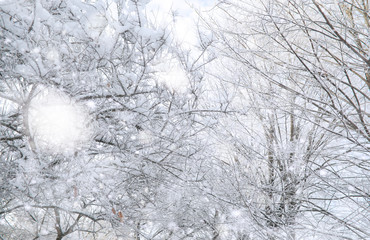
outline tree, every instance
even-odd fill
[[[367,1],[292,1],[288,0],[268,1],[230,0],[220,1],[208,15],[200,14],[203,26],[198,26],[199,44],[197,48],[187,49],[175,41],[170,26],[161,27],[148,15],[148,0],[105,0],[89,1],[67,0],[54,1],[37,0],[0,3],[0,107],[0,237],[7,239],[108,239],[301,239],[306,237],[332,239],[363,239],[368,236],[369,142],[368,110],[369,70],[369,22]]]
[[[182,206],[181,201],[189,203],[189,216],[192,216],[195,206],[190,204],[195,193],[187,193],[188,182],[195,181],[204,141],[196,136],[205,128],[197,121],[197,94],[201,94],[200,82],[202,78],[200,58],[188,64],[177,58],[181,54],[173,48],[169,31],[156,26],[147,19],[145,13],[145,1],[41,1],[37,0],[2,4],[0,8],[1,44],[1,68],[0,97],[2,108],[0,123],[1,169],[1,198],[0,202],[1,236],[10,239],[38,238],[44,236],[60,239],[68,238],[119,237],[162,239],[204,231],[194,227],[194,216],[184,219],[176,214]],[[191,67],[183,68],[184,74],[191,83],[185,92],[178,91],[158,81],[158,65],[165,57],[171,56],[172,60]],[[79,131],[76,138],[71,138],[73,128],[54,132],[56,117],[52,122],[41,119],[46,115],[50,121],[51,112],[41,110],[45,105],[49,108],[73,112],[71,126]],[[43,137],[43,133],[51,131],[66,138],[62,141],[57,140],[60,136]],[[178,193],[178,199],[168,198],[172,192]],[[45,129],[45,123],[52,124]],[[53,137],[58,144],[52,143]]]
[[[222,89],[226,89],[228,108],[240,113],[234,122],[227,122],[226,126],[236,125],[238,130],[228,130],[228,143],[232,144],[229,159],[236,155],[235,162],[226,161],[225,172],[231,172],[229,165],[233,165],[236,173],[227,179],[240,195],[239,203],[227,199],[249,211],[263,238],[299,238],[303,231],[290,232],[289,228],[314,229],[316,235],[323,234],[327,237],[350,239],[365,238],[368,234],[366,227],[368,217],[361,212],[366,212],[367,184],[363,182],[369,176],[367,160],[369,156],[368,113],[366,105],[368,98],[368,6],[367,1],[342,1],[338,3],[330,1],[262,1],[258,2],[244,1],[222,1],[217,7],[213,17],[205,18],[205,26],[214,37],[214,54],[220,57],[218,69],[223,69],[223,73],[210,69],[213,77],[221,80]],[[290,171],[290,167],[296,163],[303,172]],[[225,68],[230,70],[225,75]]]

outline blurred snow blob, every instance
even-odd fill
[[[31,101],[28,112],[28,124],[30,129],[30,133],[38,149],[44,152],[62,154],[71,154],[73,153],[87,143],[91,136],[92,130],[89,126],[90,121],[88,113],[84,108],[73,100],[63,92],[45,88],[40,91]]]
[[[166,85],[171,91],[175,91],[181,93],[185,93],[189,86],[189,82],[186,73],[182,68],[179,63],[175,60],[170,60],[166,59],[166,60],[156,66],[157,68],[157,77],[160,83],[162,83]]]
[[[55,64],[59,64],[59,52],[54,48],[51,49],[47,52],[46,57],[49,61]]]

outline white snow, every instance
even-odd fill
[[[96,108],[96,103],[93,101],[88,101],[86,104],[89,109],[91,110],[95,110]]]
[[[324,169],[322,169],[319,171],[319,175],[321,176],[325,176],[329,173]]]
[[[50,49],[47,54],[47,56],[48,60],[53,61],[58,61],[59,59],[59,54],[57,50],[53,48],[54,49]]]
[[[231,212],[231,216],[235,218],[240,218],[238,217],[242,216],[243,212],[240,210],[234,210],[232,211]]]
[[[152,135],[149,131],[145,130],[141,131],[140,131],[138,135],[138,140],[143,144],[151,144],[153,140],[153,136]]]
[[[28,204],[26,204],[25,203],[24,208],[26,211],[29,211],[33,208]]]
[[[49,233],[49,231],[45,229],[43,229],[40,231],[40,235],[48,235]]]
[[[159,82],[165,84],[172,91],[180,92],[181,93],[185,93],[189,85],[189,82],[186,73],[181,67],[177,60],[167,60],[167,62],[165,61],[157,66],[158,71],[157,75],[158,79]]]
[[[45,88],[37,95],[31,101],[28,113],[29,115],[29,125],[31,134],[33,137],[36,144],[40,150],[51,153],[57,153],[68,154],[73,152],[89,140],[91,134],[91,130],[88,125],[89,117],[84,108],[75,102],[65,94],[60,91]]]

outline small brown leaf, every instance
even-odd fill
[[[118,217],[120,218],[120,222],[123,222],[123,215],[121,211],[118,212]]]

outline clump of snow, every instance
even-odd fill
[[[107,20],[105,16],[101,14],[97,13],[93,13],[95,14],[91,14],[88,19],[89,24],[89,28],[91,31],[98,30],[100,32],[104,30],[104,29],[107,25]]]
[[[33,208],[28,204],[26,204],[25,203],[24,208],[26,211],[29,211]]]
[[[322,169],[319,171],[319,175],[321,176],[325,176],[329,173],[324,169]]]
[[[141,131],[140,131],[138,135],[138,140],[141,142],[139,143],[146,144],[151,144],[153,140],[153,136],[149,131],[145,130]]]
[[[356,190],[355,189],[353,186],[348,186],[348,190],[352,192]]]
[[[137,138],[137,137],[133,135],[129,138],[132,140],[136,140]]]
[[[157,73],[157,77],[158,81],[166,86],[172,91],[183,93],[185,93],[189,87],[189,81],[185,71],[183,69],[178,61],[174,60],[168,60],[164,61],[156,66]]]
[[[71,154],[88,142],[90,138],[92,130],[89,126],[90,119],[86,110],[74,101],[67,95],[63,92],[45,88],[40,91],[31,101],[28,111],[28,124],[30,129],[30,133],[38,149],[44,152],[63,154]]]
[[[50,232],[46,229],[42,229],[40,232],[40,235],[48,235],[49,233]]]
[[[235,210],[231,211],[231,216],[235,218],[240,218],[238,217],[242,216],[242,214],[243,214],[241,210]]]
[[[86,104],[89,109],[91,110],[95,110],[96,108],[96,103],[92,101],[88,101]]]
[[[167,229],[174,231],[178,230],[179,227],[178,226],[175,222],[169,222],[167,227],[169,228]]]
[[[59,52],[54,48],[51,49],[47,52],[46,57],[49,61],[55,64],[59,64]]]

